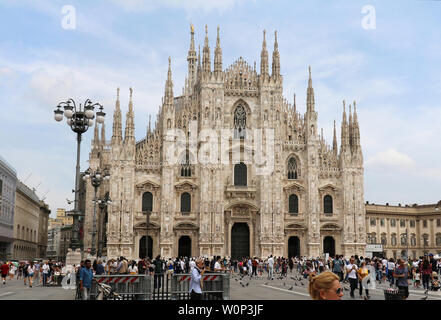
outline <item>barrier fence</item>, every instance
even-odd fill
[[[134,300],[147,300],[151,298],[151,289],[150,291],[151,283],[151,277],[148,275],[95,275],[93,278],[92,285],[90,293],[90,299],[95,300],[99,292],[97,283],[105,284],[110,286],[114,292],[118,293],[118,294],[123,300],[127,299]]]
[[[147,275],[96,275],[93,277],[92,286],[90,293],[90,299],[94,301],[99,293],[98,283],[109,285],[122,299],[137,300],[187,300],[191,298],[189,293],[191,274],[163,274]],[[227,273],[208,273],[203,275],[203,290],[202,300],[230,300],[230,275]]]

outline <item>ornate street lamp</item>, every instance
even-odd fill
[[[73,221],[72,238],[70,243],[70,247],[74,252],[79,246],[79,217],[83,215],[79,209],[80,158],[80,147],[82,134],[86,132],[89,127],[93,126],[93,120],[95,117],[94,109],[99,106],[99,111],[96,112],[97,122],[102,123],[104,122],[105,114],[103,111],[103,106],[98,103],[92,103],[92,101],[88,99],[84,102],[84,108],[80,103],[78,107],[73,99],[70,99],[66,101],[59,103],[56,110],[54,110],[54,117],[57,122],[62,121],[64,116],[66,117],[68,126],[77,134],[77,156],[75,182],[75,196],[74,209],[71,214],[73,217]]]
[[[98,188],[104,180],[108,180],[110,179],[110,175],[106,168],[102,174],[101,169],[97,168],[94,172],[89,168],[88,168],[85,173],[83,177],[84,182],[85,181],[89,179],[91,180],[91,183],[94,188],[94,201],[93,199],[94,205],[93,223],[92,234],[92,240],[91,255],[94,256],[96,252],[95,244],[96,224],[96,209],[98,201],[97,196],[97,192]]]

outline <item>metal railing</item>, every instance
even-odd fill
[[[141,275],[119,274],[117,275],[97,275],[93,276],[92,286],[90,293],[90,299],[95,300],[99,292],[97,282],[109,285],[113,291],[117,293],[125,300],[126,298],[132,300],[151,300],[151,277],[148,275]]]
[[[125,274],[109,275],[94,275],[90,295],[90,299],[95,301],[99,293],[98,283],[106,284],[110,286],[114,292],[124,299],[133,300],[190,300],[190,294],[189,290],[190,286],[191,274],[173,274],[159,273],[161,274],[147,275],[142,274],[134,275]],[[202,300],[230,300],[230,273],[207,273],[203,275]],[[77,292],[78,299],[82,299],[78,295],[81,293]]]

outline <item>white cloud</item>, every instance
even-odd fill
[[[365,165],[366,167],[379,166],[384,166],[398,170],[406,170],[413,167],[415,165],[415,161],[409,156],[394,149],[389,149],[378,153],[372,157],[366,160]]]

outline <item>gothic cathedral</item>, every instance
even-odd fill
[[[266,258],[271,254],[284,257],[299,256],[316,257],[324,254],[365,255],[366,235],[363,178],[363,161],[355,101],[348,117],[343,103],[340,151],[337,146],[335,122],[332,147],[327,143],[317,129],[317,116],[310,68],[307,92],[306,113],[297,113],[295,98],[292,105],[283,96],[283,78],[280,72],[280,59],[276,31],[270,75],[268,54],[264,30],[259,73],[241,57],[228,68],[223,69],[219,30],[214,51],[214,70],[212,66],[207,29],[202,53],[195,50],[193,25],[191,28],[190,48],[188,52],[188,74],[181,96],[174,96],[170,57],[164,95],[154,128],[149,123],[146,136],[137,142],[134,135],[134,111],[131,88],[124,135],[122,129],[119,89],[113,119],[112,141],[106,144],[104,123],[101,128],[101,138],[96,124],[90,157],[90,168],[108,168],[111,178],[99,188],[99,196],[110,195],[113,204],[98,210],[98,234],[95,247],[102,248],[102,256],[131,258],[154,257],[159,254],[164,257],[218,255],[228,257],[256,256]],[[86,185],[85,247],[91,247],[94,190],[91,184]]]

